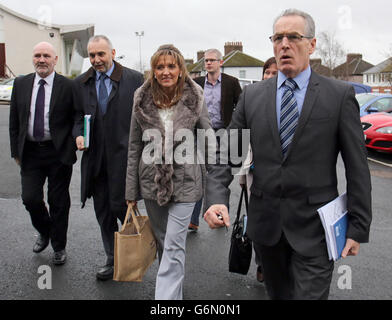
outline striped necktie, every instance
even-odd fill
[[[281,107],[280,124],[280,138],[282,149],[283,156],[285,155],[288,149],[293,137],[297,126],[299,115],[297,104],[297,102],[294,95],[294,91],[297,85],[293,79],[288,78],[284,84],[286,88],[283,94],[282,99]]]

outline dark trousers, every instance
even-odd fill
[[[275,300],[279,299],[286,300],[323,300],[328,299],[329,292],[334,266],[334,262],[328,260],[328,255],[322,254],[316,257],[305,257],[293,250],[283,233],[280,240],[275,246],[264,246],[254,242],[254,249],[261,256],[264,273],[265,283],[269,297]]]
[[[22,195],[22,199],[27,211],[30,213],[31,220],[34,227],[39,233],[46,237],[50,237],[53,250],[58,251],[65,249],[66,245],[70,202],[69,187],[72,174],[72,166],[61,164],[58,154],[51,142],[47,142],[40,144],[26,141],[25,146],[21,169]],[[47,178],[48,183],[47,188],[47,199],[49,211],[44,201],[44,193],[43,189]]]
[[[103,162],[100,170],[98,176],[93,179],[93,193],[92,193],[95,212],[98,223],[100,227],[104,249],[107,256],[106,265],[114,265],[114,234],[118,229],[118,224],[117,219],[119,219],[121,223],[123,223],[126,215],[126,203],[124,198],[124,208],[121,210],[113,210],[110,205],[108,177],[105,162]]]

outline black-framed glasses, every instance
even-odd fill
[[[211,63],[215,61],[221,61],[218,59],[205,59],[205,63],[207,63],[211,62]]]
[[[298,42],[305,38],[307,39],[311,39],[314,37],[312,37],[301,35],[297,33],[294,33],[290,34],[275,34],[269,37],[269,38],[273,43],[278,44],[282,42],[284,37],[286,37],[289,42]]]

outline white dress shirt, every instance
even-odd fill
[[[30,108],[30,112],[28,129],[27,138],[28,140],[35,141],[33,134],[34,124],[35,111],[35,107],[39,86],[39,81],[42,79],[46,81],[46,84],[44,85],[45,93],[45,100],[44,123],[44,137],[42,141],[52,140],[51,139],[49,123],[49,115],[50,103],[54,80],[55,72],[51,72],[53,73],[45,78],[42,78],[36,73],[34,80]]]

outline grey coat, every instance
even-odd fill
[[[188,78],[185,83],[183,96],[174,107],[173,119],[173,134],[167,134],[157,108],[153,102],[150,84],[147,82],[135,92],[134,102],[131,120],[126,181],[126,200],[132,200],[145,199],[157,201],[159,205],[164,205],[170,202],[195,202],[202,198],[203,192],[203,176],[204,166],[196,161],[196,129],[212,130],[210,121],[202,90],[194,81]],[[171,164],[169,160],[171,152],[177,153],[184,145],[184,139],[173,142],[173,147],[165,150],[165,142],[170,136],[174,138],[180,129],[188,129],[193,138],[185,140],[191,148],[180,152],[182,155],[195,156],[192,161],[181,163],[174,158]],[[158,159],[156,163],[145,161],[144,155],[148,155],[154,147],[162,146],[162,153],[154,152],[154,156]],[[148,128],[158,134],[163,140],[156,139],[142,140],[143,135],[148,133]],[[216,139],[206,139],[206,146],[214,148],[216,144]]]

